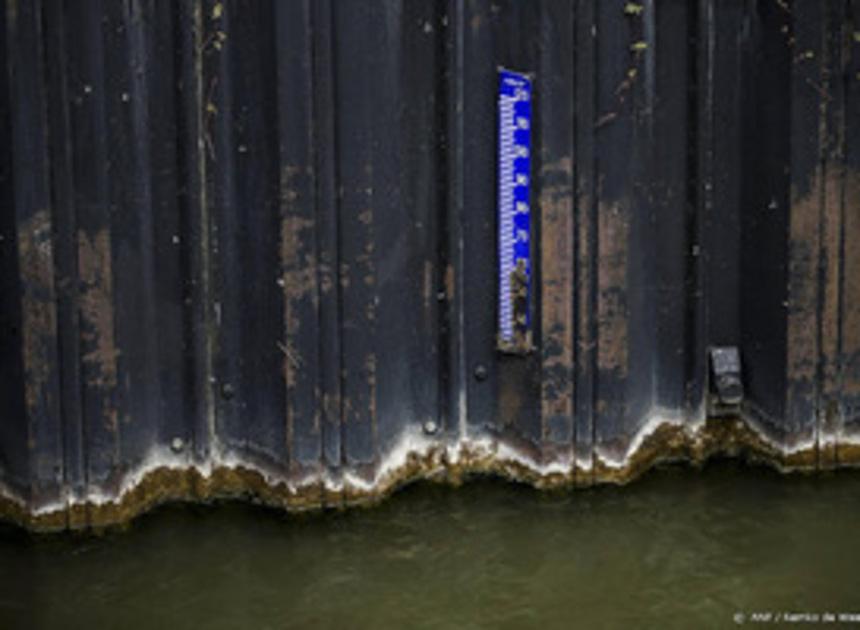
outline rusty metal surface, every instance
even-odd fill
[[[0,480],[5,514],[43,515],[58,527],[122,518],[120,497],[129,497],[131,513],[159,499],[248,492],[286,506],[341,504],[418,476],[495,471],[553,484],[623,479],[654,459],[744,448],[784,466],[827,468],[860,460],[860,1],[730,0],[350,1],[2,0],[0,16]],[[496,352],[496,67],[526,70],[535,76],[532,175],[535,351],[524,357]],[[745,392],[739,423],[706,424],[708,347],[739,347]]]

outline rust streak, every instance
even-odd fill
[[[598,215],[598,304],[597,308],[598,324],[598,369],[614,372],[618,378],[626,377],[628,370],[628,323],[627,300],[627,256],[629,229],[629,219],[619,203],[610,204],[600,203]]]
[[[578,343],[579,357],[578,366],[581,374],[586,375],[591,372],[591,362],[589,358],[592,354],[594,345],[590,339],[591,335],[591,324],[593,315],[589,307],[591,294],[591,280],[593,276],[593,255],[591,241],[591,236],[593,229],[586,218],[587,212],[591,205],[591,199],[587,196],[583,196],[580,203],[581,213],[580,229],[578,235],[579,254],[577,259],[578,271],[577,277],[579,302],[581,306],[580,311],[578,333],[579,345]]]
[[[312,219],[298,216],[288,215],[283,218],[281,224],[281,260],[283,267],[283,281],[284,295],[286,299],[300,299],[308,296],[312,297],[316,294],[317,284],[317,267],[315,257],[312,253],[302,256],[302,250],[307,248],[307,243],[312,242],[314,223]]]
[[[818,325],[817,309],[818,269],[818,259],[820,236],[820,196],[822,181],[819,169],[811,179],[809,190],[801,194],[793,189],[790,218],[790,237],[789,254],[787,368],[793,380],[810,384],[814,382],[819,348],[817,335]]]
[[[28,411],[32,414],[36,413],[42,400],[50,394],[47,390],[51,368],[55,363],[53,356],[56,339],[57,317],[54,305],[53,258],[50,237],[50,217],[47,210],[39,210],[28,220],[22,224],[18,232],[20,270],[22,279],[23,361],[26,373],[25,398]]]
[[[118,411],[111,399],[117,384],[117,361],[119,354],[115,338],[112,277],[111,239],[107,228],[102,228],[92,237],[84,230],[78,230],[78,266],[80,282],[79,306],[81,326],[81,337],[87,350],[82,357],[82,362],[90,371],[89,384],[102,392],[102,409],[104,426],[108,432],[116,434],[118,427]]]
[[[545,186],[539,201],[541,212],[541,320],[543,344],[543,372],[541,398],[541,407],[544,423],[551,418],[573,418],[573,392],[572,381],[573,359],[573,329],[572,298],[573,288],[573,207],[572,190],[568,183]],[[572,160],[566,157],[556,163],[545,165],[542,175],[544,180],[561,179],[566,182],[570,180],[572,173]]]
[[[81,285],[80,300],[81,323],[86,327],[82,332],[83,340],[89,344],[89,350],[83,357],[83,362],[94,370],[95,376],[92,383],[102,389],[108,390],[115,387],[117,380],[117,359],[119,352],[115,345],[111,255],[111,242],[107,228],[99,230],[92,238],[83,230],[78,231],[78,262]]]
[[[280,190],[281,225],[280,244],[281,281],[283,304],[284,343],[277,343],[283,354],[282,370],[287,392],[286,399],[286,425],[288,449],[292,444],[296,412],[294,391],[303,368],[303,358],[296,347],[296,340],[301,333],[301,321],[299,311],[303,303],[309,301],[316,308],[319,300],[318,281],[319,270],[313,248],[315,223],[313,219],[301,215],[300,190],[298,179],[302,174],[302,169],[293,165],[285,165],[281,171]]]
[[[377,361],[375,353],[370,352],[365,359],[364,367],[367,381],[368,391],[368,396],[369,414],[375,430],[375,424],[377,416],[377,405],[376,401],[377,385]]]
[[[845,208],[843,229],[845,236],[844,244],[843,303],[843,352],[846,358],[844,369],[844,381],[843,385],[845,393],[854,396],[860,396],[860,240],[854,236],[860,235],[860,171],[846,173],[844,197]]]
[[[446,298],[448,302],[453,302],[455,295],[455,274],[453,265],[448,264],[445,269],[444,281]]]
[[[835,399],[840,395],[840,358],[839,354],[840,338],[840,259],[841,210],[843,174],[831,160],[824,183],[824,204],[822,211],[821,255],[824,275],[823,285],[819,290],[823,292],[821,316],[821,354],[822,368],[821,391],[825,408],[822,412],[823,432],[831,436],[837,433],[841,424],[839,415],[836,411]],[[822,466],[826,460],[832,464],[835,459],[835,453],[832,444],[821,457]]]

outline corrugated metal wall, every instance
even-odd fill
[[[583,483],[618,477],[662,423],[682,430],[650,448],[678,454],[678,435],[694,436],[704,423],[708,346],[739,346],[746,393],[742,416],[764,453],[787,464],[820,467],[860,460],[860,2],[856,0],[622,0],[440,1],[2,0],[0,62],[0,480],[8,504],[43,514],[111,500],[156,468],[196,467],[204,476],[223,466],[262,472],[267,487],[284,486],[283,500],[317,486],[308,502],[335,503],[410,474],[404,452],[447,448],[422,471],[499,468]],[[496,352],[496,67],[534,72],[533,178],[536,352],[522,358]],[[741,428],[714,448],[738,445]],[[692,439],[686,454],[706,447]]]

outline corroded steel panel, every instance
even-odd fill
[[[0,35],[0,512],[35,527],[77,527],[120,520],[164,499],[243,495],[288,508],[336,505],[376,496],[410,479],[493,472],[552,486],[626,480],[662,457],[701,460],[716,452],[755,454],[784,467],[830,468],[860,459],[860,2],[684,0],[466,0],[108,1],[2,0]],[[499,67],[521,70],[532,79],[530,352],[498,352],[497,95]],[[744,396],[735,416],[708,417],[708,349],[738,348]]]

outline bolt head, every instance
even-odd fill
[[[184,448],[184,440],[180,437],[174,437],[171,442],[171,450],[175,453],[180,453]]]
[[[474,374],[475,378],[479,381],[484,381],[488,376],[488,372],[487,368],[482,364],[478,364],[474,370]]]
[[[423,428],[424,432],[429,435],[432,435],[436,433],[438,429],[436,422],[432,420],[428,420],[424,422]]]

